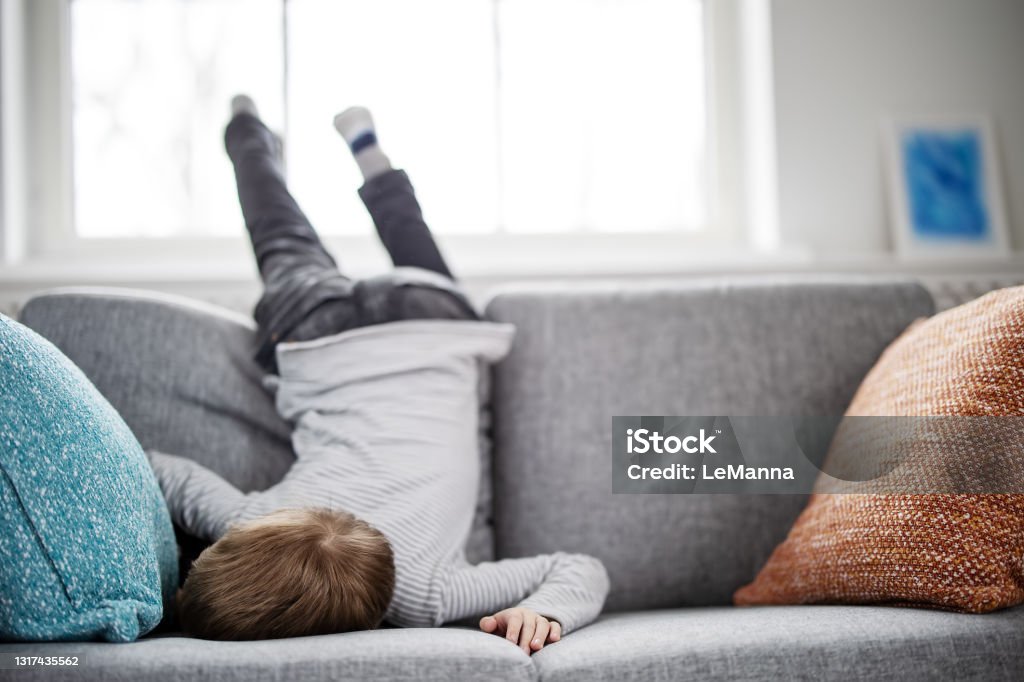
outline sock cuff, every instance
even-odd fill
[[[368,147],[377,145],[378,143],[376,135],[372,129],[359,134],[353,139],[349,145],[350,149],[353,154],[357,154]]]

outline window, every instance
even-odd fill
[[[412,175],[430,223],[441,233],[631,232],[703,229],[708,223],[708,161],[703,2],[696,0],[184,0],[71,0],[70,21],[75,232],[82,237],[156,237],[236,234],[240,222],[231,173],[220,139],[231,94],[252,92],[269,124],[285,133],[290,186],[316,226],[325,233],[364,233],[367,219],[354,191],[359,183],[356,170],[330,123],[334,113],[352,103],[366,104],[375,112],[385,150]]]
[[[213,271],[228,261],[248,264],[232,172],[221,141],[229,98],[239,90],[254,96],[266,121],[285,136],[289,186],[316,226],[336,248],[348,250],[344,262],[382,266],[368,218],[356,195],[359,173],[330,123],[335,112],[356,102],[372,108],[385,150],[412,175],[428,219],[465,274],[581,274],[678,270],[682,258],[697,248],[764,243],[749,226],[773,197],[771,148],[770,102],[770,49],[767,0],[109,0],[4,0],[4,35],[23,25],[22,39],[1,44],[5,102],[21,101],[25,116],[0,119],[4,140],[25,139],[23,152],[8,143],[1,180],[6,194],[24,195],[21,233],[26,261],[108,263],[111,268],[144,272],[153,263],[180,277],[201,256]],[[5,242],[19,242],[7,226]]]
[[[279,0],[148,0],[70,0],[74,229],[80,237],[160,237],[236,233],[240,216],[221,139],[229,99],[234,91],[250,91],[265,109],[269,123],[279,127],[282,121],[283,35]]]

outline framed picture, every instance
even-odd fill
[[[891,220],[897,252],[904,257],[992,256],[1009,254],[1006,212],[1002,194],[993,125],[986,116],[894,118],[885,121],[886,149]]]

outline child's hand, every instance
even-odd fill
[[[479,628],[485,632],[503,636],[509,641],[517,645],[527,654],[541,650],[545,644],[559,641],[561,633],[560,623],[548,619],[527,608],[512,607],[481,619]]]

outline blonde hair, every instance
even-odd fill
[[[376,628],[381,623],[394,591],[394,562],[390,544],[379,531],[351,514],[324,509],[283,510],[232,528],[197,558],[183,587],[177,593],[179,621],[185,633],[208,639],[235,640],[281,638]]]

